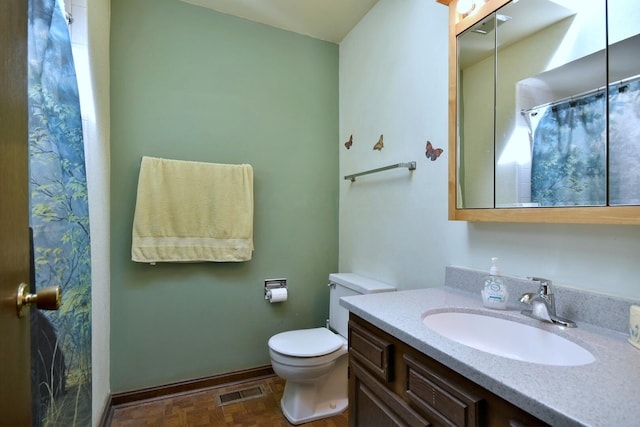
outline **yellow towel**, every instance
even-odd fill
[[[132,236],[132,261],[150,263],[161,262],[195,262],[212,261],[221,262],[251,260],[253,248],[253,171],[250,165],[232,165],[172,160],[149,157],[143,157],[140,170]]]

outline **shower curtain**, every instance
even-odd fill
[[[536,129],[534,130],[531,181],[531,200],[541,206],[587,206],[602,205],[606,203],[606,97],[600,93],[577,100],[565,102],[549,107],[544,111]]]
[[[34,426],[91,426],[91,285],[90,246],[88,204],[82,127],[78,91],[67,21],[61,0],[29,0],[28,45],[29,52],[28,83],[29,111],[30,225],[32,232],[32,256],[34,263],[32,270],[36,290],[44,287],[58,285],[62,286],[62,307],[57,311],[46,312],[31,309],[32,341],[32,409]]]
[[[543,116],[532,131],[533,137],[531,189],[531,200],[542,206],[588,206],[611,205],[640,205],[640,80],[610,85],[608,98],[609,106],[609,137],[607,142],[607,97],[604,91],[575,100],[567,101],[533,110],[529,113]]]
[[[610,143],[609,157],[610,161],[609,184],[609,205],[640,205],[640,79],[625,85],[620,85],[610,93]]]

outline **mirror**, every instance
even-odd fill
[[[488,211],[476,216],[476,220],[502,220],[529,221],[541,218],[529,210],[548,216],[543,222],[640,222],[640,177],[640,33],[640,15],[633,0],[521,0],[517,1],[491,0],[477,9],[477,16],[461,16],[453,9],[450,13],[455,60],[455,104],[451,110],[455,118],[452,136],[456,154],[450,191],[450,219],[474,220],[463,210],[507,210],[510,214],[499,214],[497,219]],[[605,221],[597,221],[598,209],[608,209]],[[634,206],[634,208],[611,211],[611,207]],[[596,220],[579,221],[581,216],[590,216]],[[455,10],[458,1],[449,6]]]

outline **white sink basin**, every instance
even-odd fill
[[[483,314],[464,312],[438,312],[426,315],[423,320],[424,325],[430,329],[456,342],[494,355],[527,362],[547,365],[568,366],[586,365],[595,361],[594,356],[587,350],[581,346],[556,334],[531,326],[506,319]]]

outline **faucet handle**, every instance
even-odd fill
[[[545,296],[551,294],[552,294],[552,290],[551,285],[552,281],[548,279],[537,277],[530,277],[530,280],[534,281],[539,283],[539,288],[538,292],[541,296]]]

